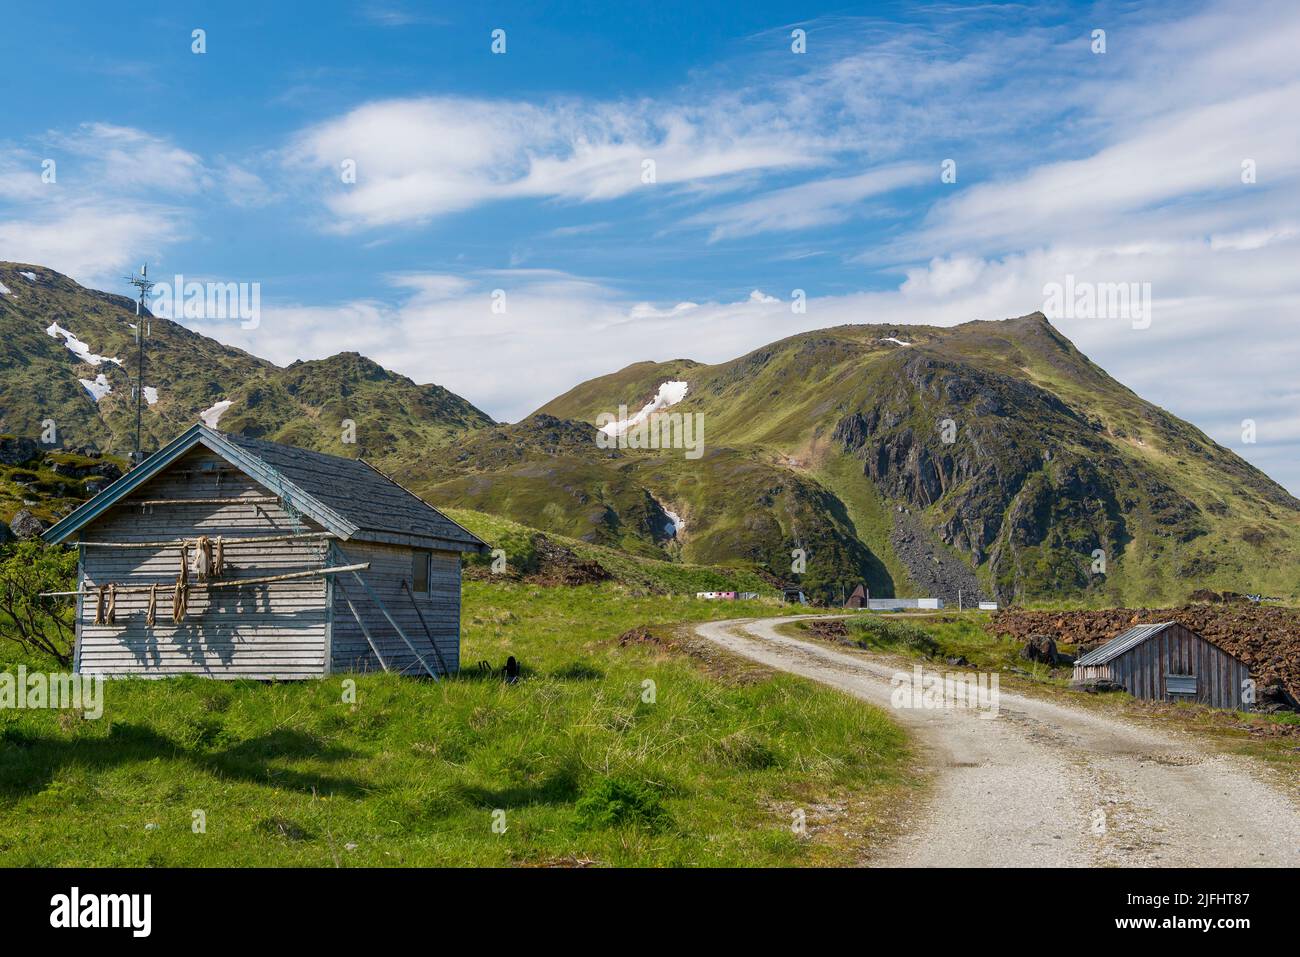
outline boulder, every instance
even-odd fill
[[[1070,687],[1075,690],[1081,690],[1090,693],[1101,693],[1123,691],[1123,686],[1109,679],[1101,678],[1094,678],[1078,682],[1072,682]]]
[[[28,539],[38,536],[45,531],[45,525],[29,510],[24,508],[17,512],[9,523],[9,528],[15,537],[21,539]]]
[[[1057,664],[1058,658],[1057,646],[1054,638],[1044,635],[1036,635],[1030,637],[1020,652],[1020,657],[1027,660],[1052,665]]]
[[[31,439],[20,437],[2,437],[0,441],[0,464],[7,465],[22,465],[38,457],[41,450],[39,445]]]
[[[1256,694],[1256,700],[1253,706],[1253,710],[1264,713],[1295,712],[1300,711],[1300,704],[1295,697],[1290,694],[1280,681],[1274,681],[1258,688]]]

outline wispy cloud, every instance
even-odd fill
[[[865,199],[926,181],[938,182],[939,166],[927,167],[913,163],[878,168],[855,176],[817,180],[771,191],[755,199],[711,209],[686,219],[686,224],[711,226],[710,237],[712,241],[758,234],[763,232],[803,230],[846,220],[853,215],[855,207]]]
[[[770,129],[744,116],[724,117],[705,111],[663,107],[650,103],[586,103],[569,101],[540,104],[441,97],[373,102],[296,135],[285,155],[290,167],[315,169],[336,228],[343,230],[426,222],[434,217],[505,199],[534,198],[580,201],[607,200],[646,190],[734,175],[758,169],[787,169],[812,165],[817,161],[808,144],[780,129]],[[355,168],[355,183],[342,175],[346,164]]]
[[[222,157],[210,162],[166,138],[138,129],[103,123],[85,123],[69,131],[50,130],[30,145],[0,151],[0,258],[40,263],[72,275],[85,282],[110,282],[126,267],[146,256],[155,257],[168,245],[184,238],[193,230],[195,201],[215,194],[238,207],[260,206],[272,201],[272,191],[256,172]]]

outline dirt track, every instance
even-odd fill
[[[1075,707],[1001,691],[995,718],[980,717],[980,709],[895,708],[891,704],[891,677],[901,670],[910,674],[914,662],[861,652],[841,651],[778,634],[775,628],[796,618],[736,619],[696,625],[698,635],[732,652],[776,669],[808,677],[882,707],[911,733],[937,778],[927,806],[914,808],[904,834],[868,861],[881,866],[1294,866],[1300,864],[1300,798],[1292,781],[1247,759],[1216,753],[1192,736],[1153,731]]]

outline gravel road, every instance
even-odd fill
[[[885,709],[913,736],[922,760],[936,775],[935,786],[923,805],[912,808],[902,835],[874,854],[869,863],[882,866],[1300,866],[1300,799],[1295,778],[1246,758],[1221,754],[1191,734],[1153,730],[1066,704],[1000,691],[995,717],[989,709],[892,707],[891,678],[901,670],[910,675],[914,662],[850,650],[843,651],[778,634],[775,627],[798,618],[724,620],[695,626],[699,636],[743,657],[832,686]]]

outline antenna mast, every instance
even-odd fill
[[[147,262],[141,268],[139,276],[134,275],[126,277],[126,281],[138,289],[139,293],[136,305],[137,322],[135,327],[138,349],[135,391],[136,406],[134,447],[132,457],[132,467],[139,465],[143,458],[141,450],[141,433],[144,373],[145,340],[152,331],[146,325],[152,318],[150,313],[144,308],[145,300],[154,283],[147,279]]]

